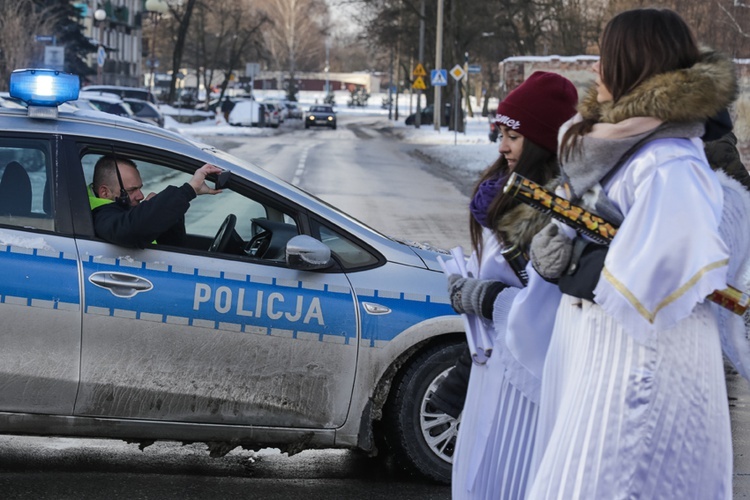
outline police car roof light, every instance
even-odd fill
[[[56,107],[65,102],[78,99],[80,87],[80,81],[78,76],[71,74],[49,69],[25,69],[12,71],[10,78],[10,95],[26,102],[29,107]]]

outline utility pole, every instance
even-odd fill
[[[420,7],[419,39],[419,43],[418,64],[424,64],[424,46],[425,24],[425,0],[421,0]],[[417,89],[417,103],[415,121],[415,127],[420,129],[421,123],[421,103],[422,89]]]
[[[442,69],[442,50],[443,28],[443,10],[444,0],[438,0],[437,10],[436,43],[436,64],[435,69],[438,70]],[[434,104],[433,119],[434,129],[439,132],[441,127],[442,119],[441,90],[441,86],[435,85],[434,88]]]

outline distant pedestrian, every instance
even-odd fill
[[[225,96],[222,101],[221,106],[221,111],[227,123],[229,122],[229,116],[235,104],[228,96]]]
[[[562,182],[559,192],[619,225],[619,231],[608,247],[598,246],[561,224],[553,223],[535,237],[531,247],[531,260],[542,275],[559,283],[563,293],[544,367],[539,418],[528,498],[631,498],[732,499],[732,444],[720,338],[720,308],[705,299],[712,291],[725,288],[734,274],[728,270],[736,256],[731,254],[722,227],[733,203],[737,210],[736,236],[748,240],[747,212],[739,190],[726,190],[707,163],[701,139],[706,121],[733,102],[737,90],[732,61],[708,50],[700,50],[689,27],[677,13],[664,9],[635,9],[617,15],[606,25],[601,42],[601,59],[594,66],[597,81],[579,107],[580,114],[564,126],[560,150]]]

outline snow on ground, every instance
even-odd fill
[[[419,128],[405,125],[404,121],[409,114],[416,111],[416,95],[399,95],[399,120],[388,119],[388,109],[381,106],[387,94],[371,94],[366,107],[347,107],[349,92],[339,90],[335,95],[335,110],[340,116],[353,115],[367,115],[378,119],[377,128],[392,128],[395,134],[404,142],[416,145],[419,152],[451,168],[473,172],[480,172],[497,159],[499,144],[490,142],[488,137],[489,129],[488,118],[475,113],[473,117],[467,117],[466,133],[456,133],[444,127],[437,132],[432,124],[423,125]],[[215,118],[209,118],[189,124],[181,123],[176,118],[180,115],[197,114],[191,110],[174,108],[161,104],[162,111],[167,115],[165,128],[190,136],[220,135],[225,136],[253,136],[270,134],[272,129],[252,127],[239,127],[229,126],[219,112]],[[312,104],[323,102],[325,96],[324,92],[309,92],[301,91],[299,97],[299,105],[304,111]],[[255,91],[257,99],[282,99],[284,94],[280,91]],[[491,102],[489,108],[493,115],[498,102]],[[474,102],[473,109],[481,109]],[[391,115],[395,119],[395,107]]]

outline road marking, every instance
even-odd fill
[[[317,143],[309,145],[305,147],[301,154],[298,164],[297,168],[291,181],[292,185],[299,186],[302,177],[304,173],[306,161],[308,154],[309,149],[317,145]]]

